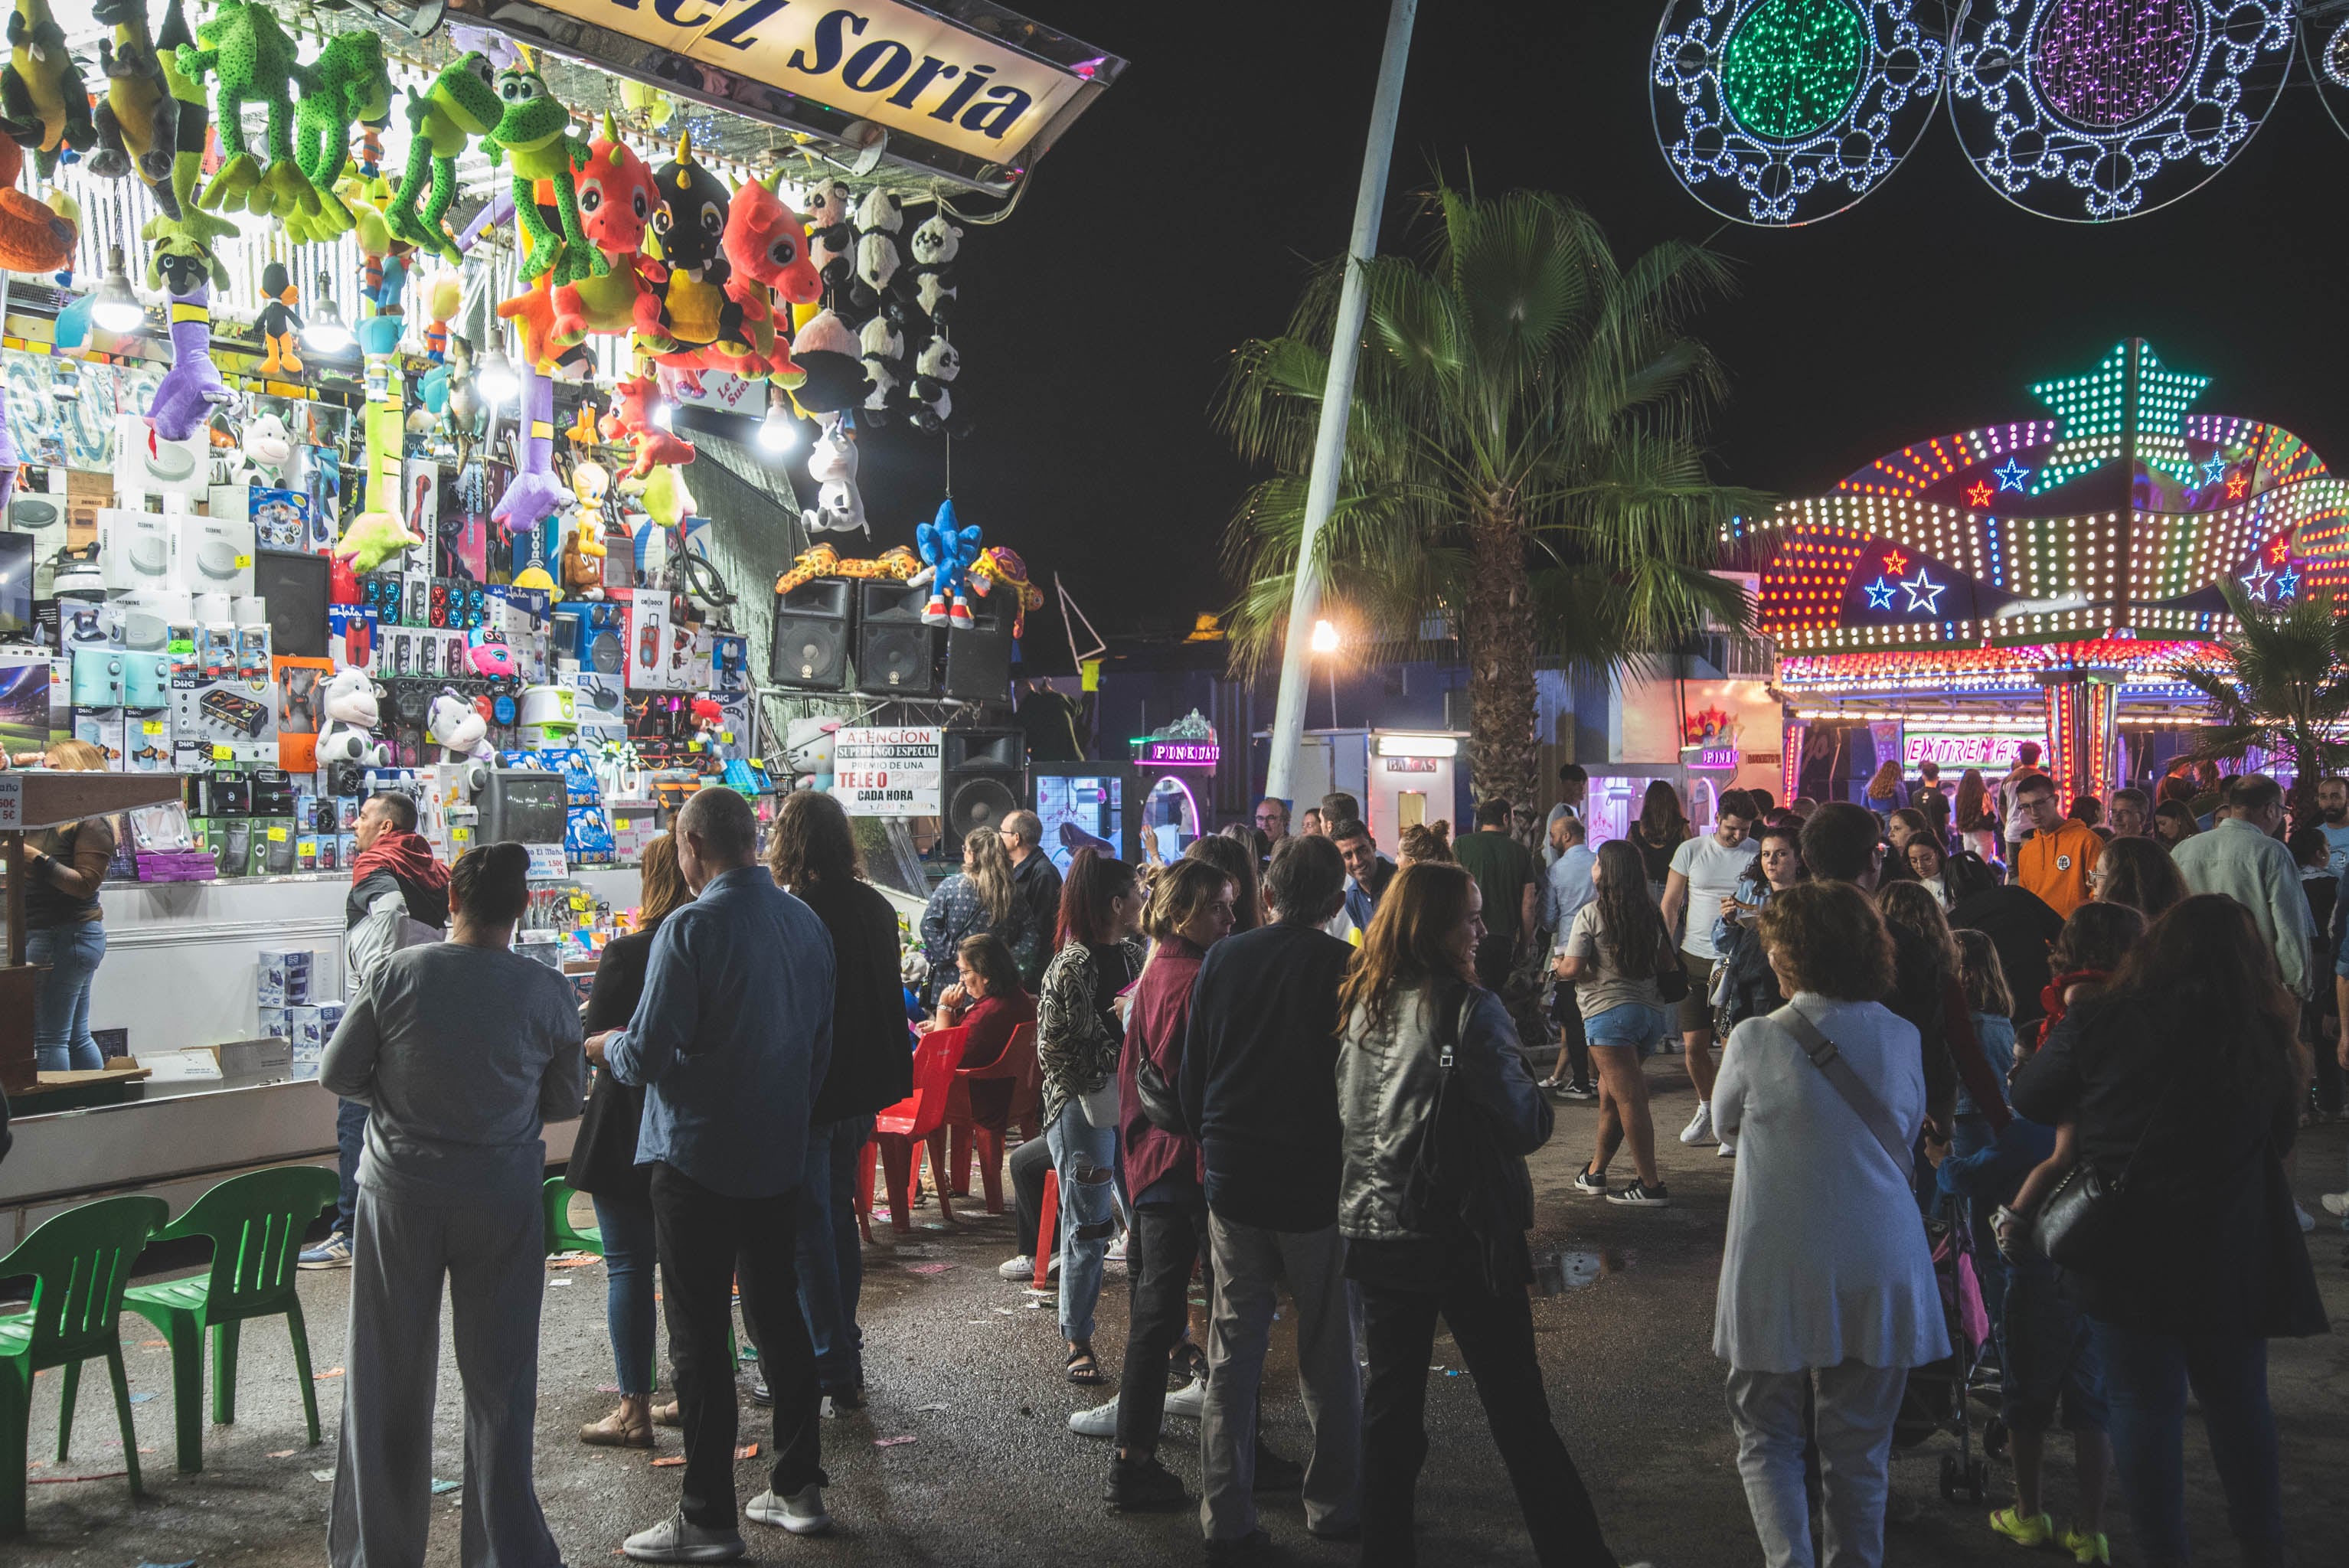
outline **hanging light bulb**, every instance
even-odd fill
[[[127,275],[124,253],[119,245],[109,246],[107,271],[96,292],[90,315],[95,325],[112,334],[136,333],[145,323],[145,312]]]
[[[1315,654],[1333,654],[1339,649],[1340,640],[1339,632],[1332,623],[1325,619],[1316,621],[1310,635],[1310,647]]]
[[[664,430],[674,430],[675,407],[665,399],[655,406],[650,417],[653,425]]]
[[[776,454],[789,453],[798,445],[799,432],[796,423],[790,415],[787,401],[781,398],[771,398],[759,431],[759,445],[766,451]]]
[[[476,383],[482,397],[492,408],[514,402],[521,394],[520,377],[503,353],[502,340],[492,337],[489,352],[476,376]]]
[[[348,349],[356,340],[355,335],[345,323],[331,291],[331,276],[322,271],[318,275],[315,308],[301,335],[305,346],[321,354],[337,355]]]

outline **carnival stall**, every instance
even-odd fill
[[[2231,579],[2254,601],[2272,604],[2349,582],[2349,490],[2301,438],[2271,423],[2196,408],[2209,378],[2165,366],[2148,343],[2132,338],[2078,373],[2033,383],[2034,417],[1929,438],[1886,454],[1822,495],[1793,500],[1731,528],[1761,566],[1757,623],[1777,649],[1776,684],[1790,709],[1783,753],[1786,795],[1803,793],[1804,760],[1829,727],[1869,727],[1878,759],[1892,747],[1912,774],[1918,761],[2002,773],[2021,740],[2036,739],[2064,793],[2099,792],[2147,776],[2199,717],[2200,696],[2174,675],[2180,663],[2216,657],[2215,639],[2234,624],[2220,590]]]
[[[101,904],[116,949],[93,990],[92,1026],[126,1057],[184,1057],[150,1078],[305,1090],[341,991],[341,900],[359,801],[378,789],[408,792],[440,855],[500,838],[531,845],[536,888],[524,948],[576,972],[636,902],[636,853],[693,789],[727,786],[761,799],[829,769],[828,746],[790,744],[852,724],[1003,725],[1014,641],[1040,598],[1016,548],[982,537],[987,499],[952,494],[950,445],[974,436],[985,373],[966,379],[953,334],[968,311],[957,258],[1017,208],[1035,163],[1123,67],[1119,58],[994,5],[638,7],[599,0],[397,0],[333,11],[272,0],[101,0],[87,7],[17,0],[0,167],[0,748],[22,757],[69,738],[97,746],[111,770],[176,779],[181,798],[129,818]],[[884,461],[936,484],[919,518],[869,514],[857,479]],[[316,1140],[332,1119],[280,1106],[218,1161],[299,1156],[272,1128]],[[20,1171],[62,1166],[21,1139],[0,1206],[26,1201]],[[234,1057],[224,1047],[275,1038],[285,1060]]]

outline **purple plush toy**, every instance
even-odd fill
[[[208,289],[200,284],[188,292],[170,294],[170,332],[173,353],[172,365],[157,387],[147,417],[158,438],[169,441],[185,440],[204,426],[214,407],[234,403],[236,395],[226,387],[210,355]]]
[[[491,513],[493,520],[502,522],[511,535],[529,532],[574,500],[574,495],[553,473],[553,382],[533,366],[523,371],[523,407],[524,426],[521,466]]]

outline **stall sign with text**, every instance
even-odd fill
[[[831,792],[850,815],[889,817],[942,816],[942,730],[936,727],[843,727],[834,734],[833,747],[834,781]]]
[[[2009,770],[2015,765],[2019,747],[2026,741],[2037,743],[2044,753],[2044,736],[2020,732],[1939,731],[1909,729],[1904,737],[1904,761],[1909,770],[1929,760],[1940,768],[1977,768],[1992,770]]]

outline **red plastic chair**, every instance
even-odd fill
[[[885,1172],[890,1199],[892,1229],[901,1233],[911,1232],[910,1212],[919,1171],[920,1150],[943,1124],[954,1075],[967,1036],[962,1028],[936,1029],[924,1036],[915,1050],[912,1069],[915,1093],[877,1115],[874,1135],[861,1152],[857,1200],[861,1231],[869,1241],[872,1176],[876,1149]],[[951,1221],[951,1199],[935,1158],[931,1176],[937,1185],[941,1216]]]
[[[988,1213],[1003,1213],[1002,1172],[1005,1130],[976,1124],[973,1117],[970,1085],[976,1082],[1009,1080],[1014,1087],[1005,1126],[1019,1125],[1030,1139],[1041,1135],[1037,1122],[1040,1108],[1040,1070],[1036,1057],[1036,1026],[1031,1023],[1018,1026],[998,1061],[979,1068],[957,1068],[944,1128],[931,1135],[931,1163],[934,1172],[944,1168],[952,1171],[952,1195],[968,1198],[974,1143],[977,1149]]]

